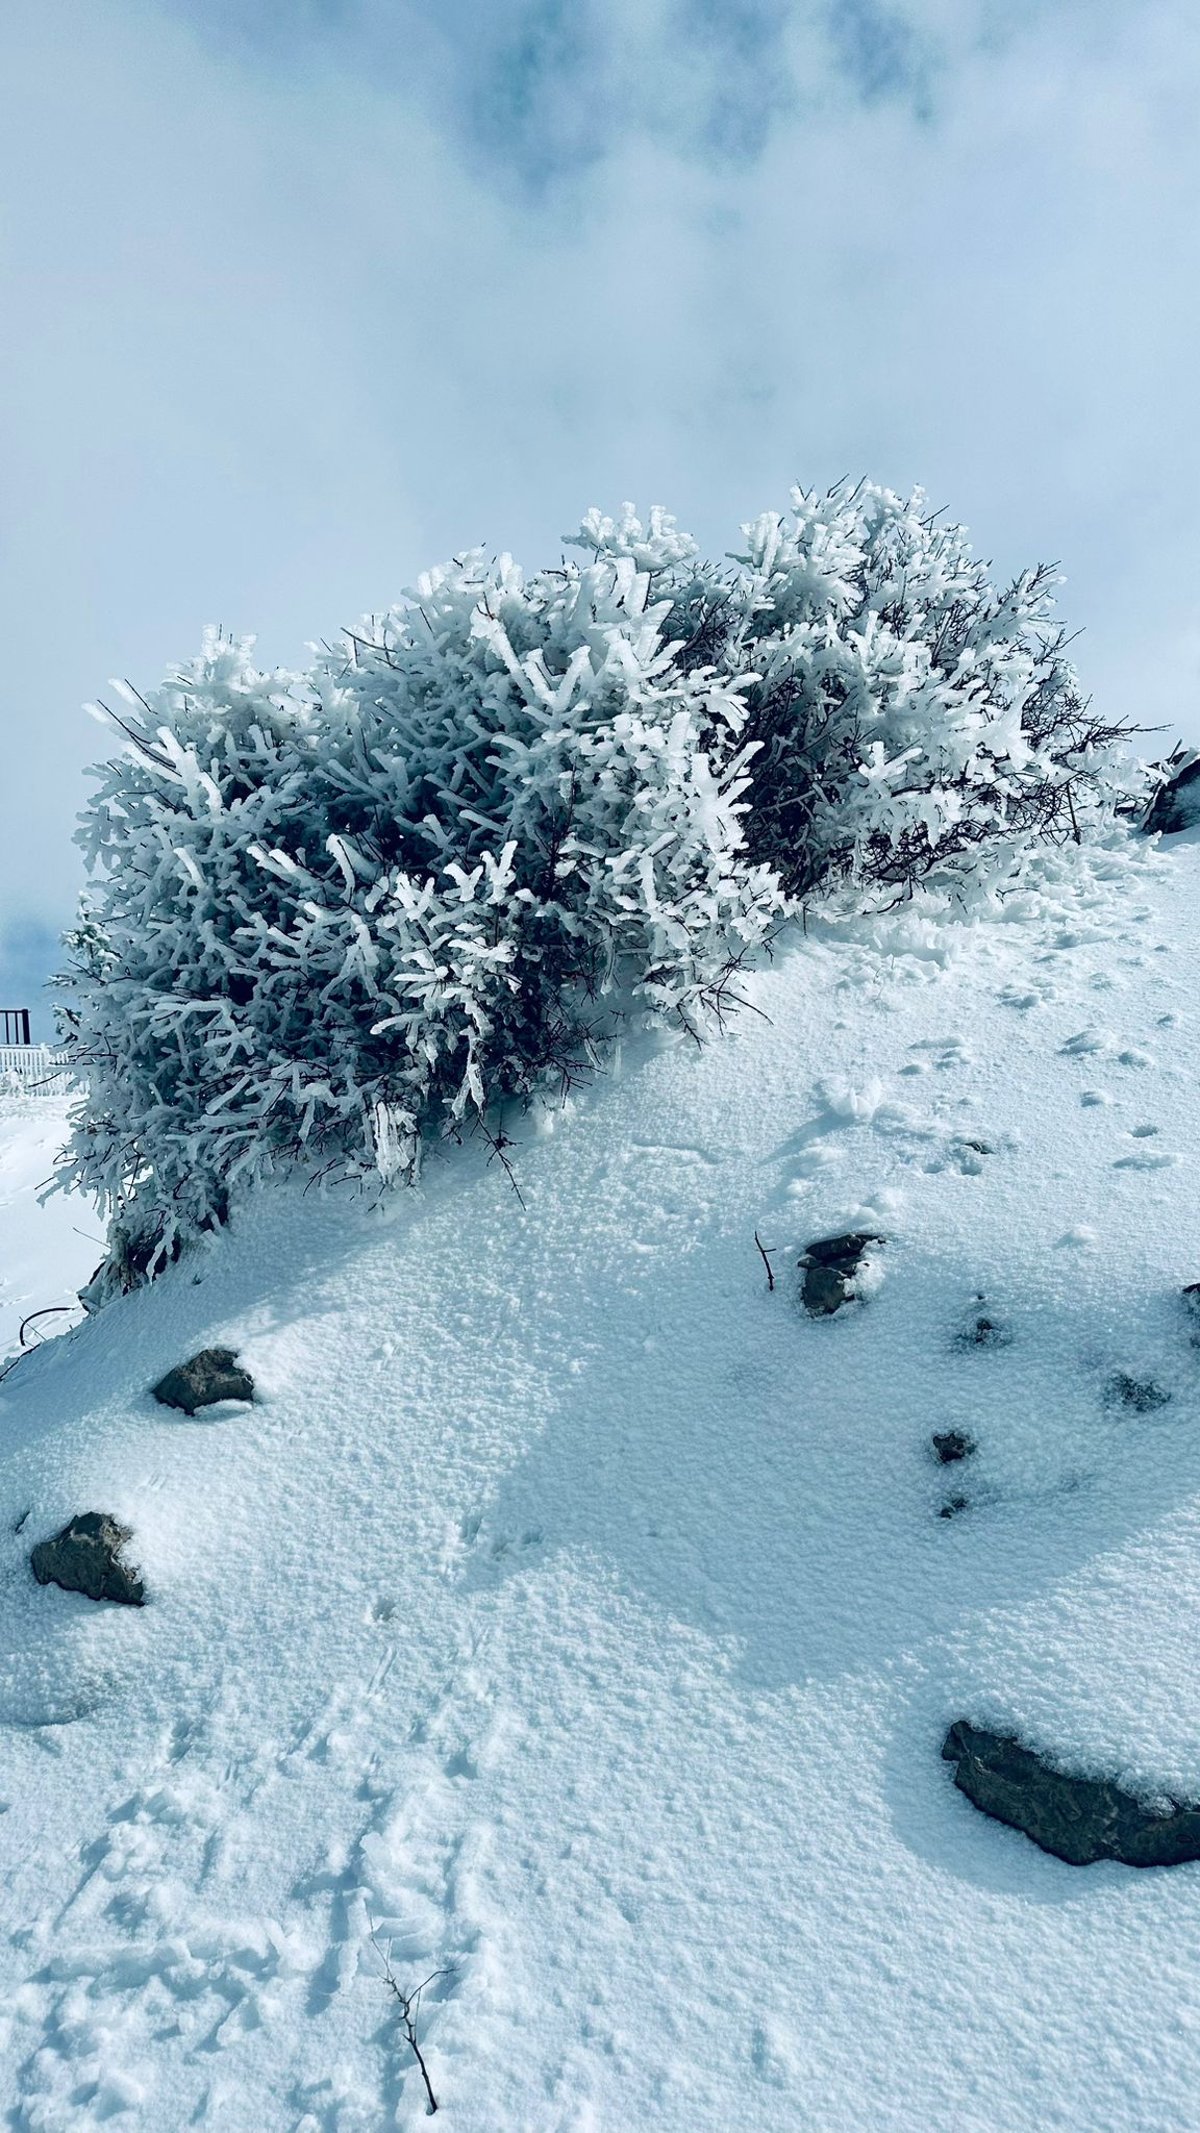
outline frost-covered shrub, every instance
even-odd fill
[[[793,897],[840,879],[866,890],[968,882],[981,866],[1007,865],[1035,840],[1073,838],[1135,788],[1137,771],[1116,748],[1127,729],[1102,724],[1082,696],[1054,610],[1055,571],[1045,565],[1024,571],[1006,588],[995,586],[960,525],[939,525],[920,490],[907,499],[868,483],[842,484],[822,496],[794,489],[790,514],[767,513],[743,529],[744,547],[724,574],[699,563],[696,550],[660,518],[657,549],[630,513],[615,523],[592,513],[580,536],[595,553],[659,559],[656,595],[670,589],[683,669],[710,669],[738,684],[748,709],[739,745],[753,747],[747,826],[748,856],[770,865]]]
[[[224,1219],[230,1192],[295,1159],[389,1179],[415,1174],[424,1133],[484,1115],[496,1098],[570,1080],[594,1061],[620,1012],[641,1008],[694,1029],[720,1008],[732,968],[772,925],[783,899],[771,872],[745,859],[740,804],[747,777],[737,688],[677,664],[662,634],[670,603],[647,606],[648,578],[624,558],[524,579],[507,558],[492,567],[473,555],[420,581],[416,597],[322,655],[307,676],[259,673],[245,644],[209,637],[201,657],[139,707],[128,751],[107,766],[81,836],[97,880],[75,939],[75,997],[63,1034],[89,1079],[66,1179],[99,1194],[113,1219],[121,1280],[135,1279],[189,1236]]]
[[[76,933],[65,1041],[88,1087],[63,1180],[99,1195],[112,1220],[111,1281],[130,1284],[226,1215],[231,1193],[297,1160],[347,1176],[413,1177],[427,1135],[485,1119],[496,1100],[571,1080],[596,1062],[619,1017],[638,1011],[697,1030],[722,1008],[732,973],[794,900],[834,881],[889,894],[923,879],[962,885],[981,861],[1007,864],[1035,839],[1075,835],[1117,803],[1124,775],[1082,700],[1051,616],[1051,573],[1033,570],[997,592],[958,528],[936,527],[921,501],[863,486],[793,499],[792,515],[756,520],[731,568],[709,568],[667,514],[586,519],[576,540],[586,557],[531,577],[475,552],[427,575],[407,601],[320,653],[306,673],[261,673],[247,643],[210,635],[199,658],[145,700],[127,695],[123,752],[106,766],[80,834],[94,879]]]

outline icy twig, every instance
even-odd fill
[[[398,2003],[405,2039],[413,2053],[420,2071],[428,2099],[428,2115],[434,2115],[439,2108],[426,2063],[420,2048],[416,2025],[422,1991],[440,1977],[449,1974],[448,1966],[436,1970],[411,1991],[407,1992],[401,1987],[395,1975],[390,1958],[390,1941],[386,1952],[380,1945],[376,1933],[372,1931],[371,1938],[383,1966],[383,1981]]]
[[[775,1287],[775,1280],[773,1270],[767,1248],[763,1245],[756,1230],[753,1238],[763,1261],[767,1274],[769,1292],[773,1292]]]

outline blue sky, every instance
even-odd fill
[[[1062,561],[1084,679],[1104,708],[1200,738],[1200,640],[1193,499],[1200,484],[1196,346],[1200,324],[1200,15],[1185,0],[439,0],[86,0],[8,0],[0,33],[0,452],[7,801],[0,859],[0,993],[27,998],[79,887],[70,833],[102,735],[79,708],[115,674],[148,684],[213,621],[256,633],[267,661],[298,661],[306,642],[395,597],[423,566],[476,539],[539,561],[591,503],[664,502],[715,552],[733,545],[739,521],[806,484],[862,471],[903,488],[920,481],[1006,570],[1045,555]]]

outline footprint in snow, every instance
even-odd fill
[[[901,1161],[919,1166],[928,1174],[937,1174],[952,1166],[967,1175],[981,1175],[984,1168],[984,1159],[995,1154],[997,1144],[980,1134],[954,1129],[936,1115],[922,1115],[908,1105],[893,1103],[880,1108],[873,1121],[874,1132],[896,1144]]]
[[[1107,927],[1093,925],[1071,927],[1061,930],[1053,939],[1051,945],[1053,950],[1058,952],[1075,949],[1083,946],[1104,945],[1113,941],[1116,937],[1113,931]]]
[[[980,1138],[950,1134],[942,1143],[937,1152],[931,1153],[921,1165],[927,1174],[935,1175],[954,1168],[963,1175],[981,1176],[985,1168],[985,1158],[995,1154],[995,1145]]]
[[[817,1143],[797,1159],[795,1166],[795,1180],[788,1188],[789,1192],[804,1191],[803,1181],[843,1162],[844,1149],[826,1144]]]
[[[1060,1048],[1060,1056],[1079,1057],[1112,1051],[1116,1040],[1109,1031],[1090,1027],[1079,1032],[1064,1042]]]
[[[909,1047],[912,1051],[929,1055],[932,1064],[938,1071],[945,1071],[958,1066],[965,1066],[973,1063],[973,1056],[963,1038],[956,1034],[944,1038],[918,1041]]]
[[[81,2127],[137,2109],[139,2124],[163,2123],[152,2092],[155,2071],[149,2047],[166,2020],[189,2038],[191,2051],[217,2051],[263,2026],[287,1981],[304,1970],[305,1952],[274,1919],[245,1918],[240,1908],[214,1910],[209,1882],[228,1808],[215,1774],[176,1768],[111,1809],[102,1832],[81,1856],[82,1874],[57,1917],[35,1922],[36,1966],[22,1985],[19,2048],[30,2047],[18,2074],[28,2124]],[[64,1952],[55,1955],[52,1934]],[[79,2107],[87,2096],[91,2115]]]
[[[498,1535],[492,1544],[491,1553],[493,1559],[500,1560],[509,1555],[514,1547],[518,1545],[524,1549],[539,1546],[544,1542],[543,1528],[537,1526],[533,1526],[526,1529],[519,1537],[508,1534]]]

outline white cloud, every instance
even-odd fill
[[[427,562],[477,538],[539,557],[589,502],[665,501],[713,548],[797,477],[823,483],[849,470],[931,489],[1004,569],[1049,552],[1063,559],[1084,677],[1107,708],[1200,730],[1191,499],[1200,469],[1192,382],[1197,338],[1200,22],[1182,0],[1117,6],[957,4],[721,7],[708,0],[612,0],[608,7],[308,12],[259,10],[248,42],[232,5],[196,26],[143,0],[98,10],[78,0],[14,0],[0,51],[0,234],[4,279],[3,710],[11,798],[0,856],[0,908],[62,921],[75,885],[65,840],[97,734],[75,708],[114,672],[149,681],[212,620],[258,630],[265,655],[286,659],[363,608],[384,603]]]

